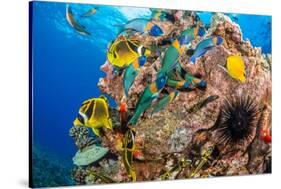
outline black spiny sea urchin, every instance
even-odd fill
[[[218,131],[219,139],[219,143],[226,145],[229,144],[234,145],[239,144],[237,145],[242,145],[246,142],[250,141],[254,138],[257,122],[258,112],[258,108],[256,104],[253,99],[248,96],[246,97],[239,97],[226,100],[222,108],[221,112],[216,129]]]

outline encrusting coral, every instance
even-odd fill
[[[69,135],[74,139],[75,143],[75,144],[78,148],[78,149],[82,150],[82,149],[95,143],[95,142],[94,138],[89,136],[89,129],[87,127],[81,126],[79,127],[72,127],[69,132]]]

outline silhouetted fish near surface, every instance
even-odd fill
[[[161,36],[164,34],[162,28],[150,20],[149,19],[141,18],[136,18],[134,19],[133,19],[124,24],[119,25],[120,29],[119,34],[127,30],[130,30],[142,33],[148,33],[149,35],[157,37],[157,36]]]
[[[75,20],[71,7],[68,5],[66,5],[66,18],[68,22],[72,27],[73,28],[79,33],[83,35],[91,35],[86,29],[86,27],[81,24],[76,20]]]
[[[89,10],[80,16],[83,17],[88,17],[92,16],[92,15],[97,13],[98,9],[97,7],[93,8]]]

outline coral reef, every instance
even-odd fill
[[[189,91],[183,91],[160,112],[152,114],[150,108],[144,113],[136,125],[132,126],[135,132],[135,151],[132,166],[135,171],[137,181],[207,177],[229,175],[241,175],[271,172],[271,144],[265,141],[261,136],[262,129],[271,129],[271,55],[262,54],[261,49],[252,46],[249,40],[244,41],[240,27],[224,14],[217,13],[213,15],[211,25],[207,32],[207,36],[219,35],[224,39],[223,44],[213,48],[204,55],[196,60],[196,64],[188,64],[189,54],[185,53],[180,57],[179,64],[189,73],[199,76],[206,81],[207,86],[204,90],[196,89]],[[119,111],[111,108],[110,112],[113,122],[113,130],[104,132],[100,139],[102,146],[109,149],[111,156],[105,156],[95,164],[84,167],[76,167],[73,172],[73,177],[78,184],[90,184],[114,182],[126,182],[130,181],[121,158],[123,149],[122,142],[124,135],[120,130]],[[129,116],[133,115],[133,110],[146,86],[154,81],[161,66],[159,54],[153,54],[145,65],[141,67],[127,98],[124,97],[122,82],[122,74],[114,74],[114,67],[107,61],[100,69],[106,73],[105,78],[100,78],[98,85],[101,91],[112,97],[119,104],[125,101],[128,107]],[[188,11],[171,11],[176,19],[175,23],[157,21],[168,37],[177,35],[189,26],[200,23],[196,13]],[[244,58],[246,82],[242,83],[230,77],[225,69],[227,57],[232,54],[239,55]],[[79,149],[89,146],[92,140],[84,127],[71,129],[70,133]],[[144,46],[151,46],[161,42],[165,37],[157,37],[135,34],[135,38],[143,42]],[[199,39],[195,39],[190,46],[195,47]],[[164,54],[165,46],[163,51],[160,47],[160,57]],[[103,176],[97,178],[96,173]]]

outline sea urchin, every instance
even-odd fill
[[[226,145],[229,144],[234,145],[239,144],[237,145],[242,145],[246,142],[250,141],[254,138],[257,122],[258,112],[258,108],[256,104],[253,99],[248,96],[246,97],[239,97],[226,100],[222,108],[221,113],[218,119],[218,124],[216,128],[219,136],[219,143]]]

